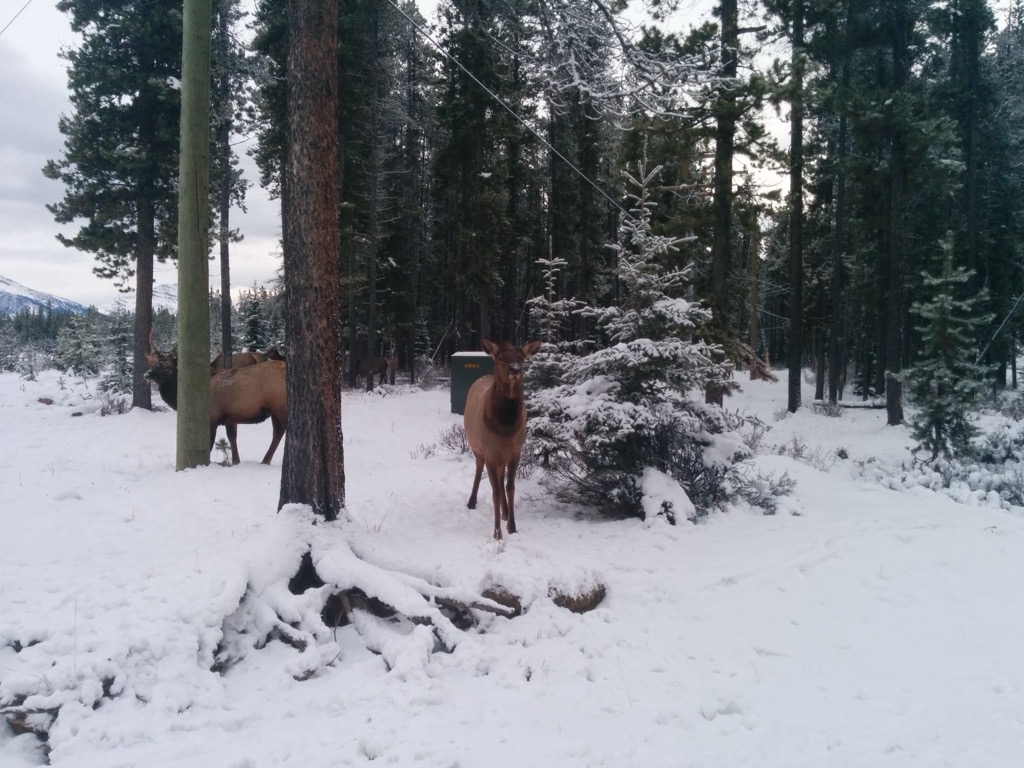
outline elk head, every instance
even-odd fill
[[[176,347],[169,352],[162,352],[156,349],[152,341],[152,329],[149,336],[149,351],[144,353],[144,359],[147,369],[143,375],[145,379],[156,383],[161,397],[167,405],[176,410],[177,378],[177,364]]]

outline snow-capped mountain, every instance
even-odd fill
[[[48,306],[56,313],[68,314],[72,313],[81,314],[87,313],[88,308],[76,302],[26,287],[10,279],[0,276],[0,314],[7,315],[14,315],[27,308],[33,311],[38,311],[44,309]]]

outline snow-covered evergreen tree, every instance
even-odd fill
[[[960,299],[972,275],[965,268],[953,266],[951,247],[945,246],[940,275],[924,274],[924,289],[934,297],[929,301],[915,303],[911,310],[918,320],[917,328],[921,335],[920,350],[917,363],[904,374],[909,396],[918,409],[910,418],[911,433],[918,444],[916,451],[929,451],[931,460],[961,456],[970,450],[972,438],[978,433],[970,415],[986,389],[986,369],[975,362],[978,331],[990,323],[993,317],[979,313],[979,308],[987,298],[983,295]]]
[[[267,295],[266,289],[257,287],[254,283],[251,291],[242,294],[239,303],[239,312],[241,316],[242,324],[241,346],[243,350],[258,351],[266,349],[269,345],[267,335],[267,324],[263,313],[263,309]]]
[[[750,454],[739,432],[744,420],[702,400],[707,383],[725,380],[728,372],[718,347],[700,340],[701,328],[711,319],[710,311],[681,297],[688,279],[686,270],[665,270],[665,257],[678,248],[680,240],[655,234],[650,223],[653,206],[649,191],[661,168],[627,177],[636,190],[630,217],[623,218],[616,250],[623,302],[619,307],[581,309],[604,333],[610,345],[564,363],[563,383],[537,392],[532,397],[531,435],[539,433],[559,449],[552,471],[562,494],[611,511],[644,517],[663,515],[671,521],[696,517],[731,496],[730,474],[737,462]]]
[[[571,298],[557,298],[558,274],[568,264],[564,259],[553,257],[546,259],[538,259],[536,263],[541,267],[544,281],[544,294],[533,298],[526,302],[533,327],[537,329],[536,335],[542,342],[540,350],[531,358],[529,378],[526,383],[531,392],[556,385],[562,381],[568,353],[574,350],[574,345],[563,340],[570,323],[572,313],[584,307],[584,302]]]
[[[133,314],[128,311],[123,304],[119,304],[109,319],[107,367],[106,373],[97,386],[100,391],[122,394],[131,394],[133,385]]]
[[[82,316],[76,315],[70,318],[67,324],[58,334],[56,351],[54,356],[58,367],[82,376],[96,376],[104,363],[103,356],[104,342],[98,332],[98,311],[91,307],[88,315]]]

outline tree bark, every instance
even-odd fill
[[[849,39],[851,22],[851,0],[846,1],[846,21],[842,36],[843,43],[839,98],[839,123],[836,168],[836,191],[834,237],[832,253],[832,270],[830,290],[831,302],[828,349],[829,371],[829,402],[835,404],[838,400],[842,372],[846,364],[842,341],[842,305],[844,286],[845,255],[847,250],[847,177],[846,164],[848,152],[848,112],[846,103],[850,84],[851,75]]]
[[[734,91],[735,84],[731,82],[720,92],[715,104],[716,122],[715,141],[712,258],[711,272],[712,294],[712,308],[715,324],[723,330],[729,327],[727,312],[728,302],[727,285],[731,259],[731,242],[734,144],[737,107]],[[737,0],[722,0],[720,8],[722,76],[732,82],[737,77],[739,38]]]
[[[379,31],[379,19],[375,4],[373,12],[372,37],[370,49],[371,64],[370,69],[370,115],[369,138],[370,142],[369,197],[369,226],[367,256],[367,359],[378,357],[377,334],[377,262],[380,238],[378,213],[380,204],[379,196],[381,166],[379,153],[380,118],[378,84],[379,80],[378,73],[381,64],[378,53]],[[365,387],[367,392],[372,391],[374,384],[374,375],[371,370],[365,376]]]
[[[140,194],[138,201],[137,227],[138,235],[135,259],[136,285],[135,316],[133,350],[133,408],[152,409],[152,394],[150,381],[143,376],[146,370],[145,353],[149,352],[153,321],[153,307],[152,303],[154,272],[155,231],[153,203]]]
[[[791,207],[790,228],[790,322],[787,351],[788,374],[788,412],[794,412],[799,408],[801,400],[801,368],[803,337],[803,99],[803,0],[794,0],[792,8],[792,67],[790,185],[790,203]]]
[[[220,155],[219,161],[222,169],[219,191],[219,253],[221,280],[221,338],[222,364],[225,369],[231,368],[233,347],[232,332],[232,311],[230,269],[230,219],[232,176],[230,139],[231,121],[222,113],[220,120],[215,144]],[[218,36],[225,48],[225,60],[228,43],[228,14],[222,10],[219,16]],[[221,100],[230,102],[228,69],[225,63],[220,75],[219,88]],[[228,113],[225,109],[222,102],[221,109]]]
[[[287,327],[289,336],[287,376],[288,398],[288,429],[282,469],[279,509],[289,503],[304,503],[328,520],[335,520],[344,506],[343,440],[341,414],[340,262],[338,208],[338,143],[337,4],[329,0],[288,0],[290,40],[287,71],[288,130],[286,172],[288,195],[284,202],[283,229]]]
[[[890,229],[887,277],[885,376],[887,423],[891,426],[903,423],[902,383],[900,377],[902,370],[904,317],[903,306],[906,236],[906,212],[905,187],[907,162],[905,129],[902,116],[894,113],[890,146]],[[893,89],[896,94],[906,87],[909,77],[909,23],[905,7],[898,3],[894,5],[891,26]]]

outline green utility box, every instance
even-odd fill
[[[452,413],[463,414],[468,393],[471,386],[478,378],[493,373],[494,361],[489,355],[483,352],[459,352],[452,355],[451,362],[451,381],[450,392]]]

